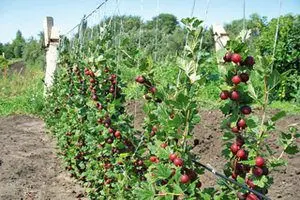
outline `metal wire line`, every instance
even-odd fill
[[[250,188],[245,185],[238,182],[234,180],[229,178],[222,174],[218,172],[214,169],[213,168],[203,164],[196,160],[192,160],[195,164],[200,166],[209,171],[213,173],[214,175],[219,177],[236,185],[255,194],[260,197],[267,200],[271,200],[270,198]]]
[[[110,0],[104,0],[101,4],[92,11],[82,19],[85,20],[86,20],[91,16],[99,9],[106,3]],[[79,26],[80,26],[81,23],[79,23],[71,29],[65,34],[63,35],[68,35],[70,33]]]

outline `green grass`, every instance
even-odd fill
[[[0,76],[0,116],[5,116],[13,114],[28,114],[39,115],[43,107],[43,89],[44,89],[42,81],[44,74],[41,68],[36,66],[27,66],[25,73],[22,75],[13,74],[8,76],[7,78]]]
[[[23,59],[21,58],[12,58],[14,59],[10,59],[8,62],[9,65],[13,64],[17,62],[23,61]]]
[[[275,101],[270,104],[269,108],[275,109],[279,109],[286,112],[286,113],[291,114],[300,114],[300,105],[292,102],[280,101]]]

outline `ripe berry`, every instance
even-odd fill
[[[223,101],[224,100],[228,99],[230,95],[228,91],[226,90],[225,90],[220,93],[220,97]]]
[[[96,105],[97,109],[101,110],[103,107],[101,103],[97,103]]]
[[[151,156],[150,159],[151,162],[156,163],[158,162],[158,158],[155,156]]]
[[[246,197],[246,200],[259,200],[259,199],[255,194],[251,193],[247,195],[249,196]]]
[[[162,143],[160,146],[163,148],[166,148],[168,145],[166,143]]]
[[[157,132],[157,130],[158,130],[156,126],[153,126],[152,129],[153,132]]]
[[[246,56],[248,57],[244,60],[243,64],[247,66],[253,66],[255,63],[255,61],[253,57],[251,56]]]
[[[143,76],[137,76],[135,80],[137,82],[141,84],[142,84],[146,81],[145,80]]]
[[[238,91],[232,91],[230,96],[231,100],[238,100],[239,99],[239,95]]]
[[[231,62],[231,58],[232,54],[231,52],[227,52],[223,58],[224,61],[227,62]]]
[[[241,128],[245,128],[247,125],[246,126],[246,121],[244,119],[240,119],[237,123],[237,126]]]
[[[116,74],[112,74],[111,77],[111,79],[116,79],[117,75],[116,77]]]
[[[231,130],[233,133],[238,133],[239,132],[239,128],[236,126],[234,127],[232,127]]]
[[[234,178],[236,180],[238,175],[234,172],[233,172],[231,176],[233,180]]]
[[[251,113],[252,111],[251,107],[247,106],[242,106],[241,109],[240,109],[243,114],[247,115]]]
[[[246,83],[249,79],[249,75],[246,73],[241,73],[239,76],[242,82]]]
[[[236,75],[231,78],[233,79],[231,79],[233,84],[237,85],[241,82],[241,78],[237,75]]]
[[[247,195],[248,194],[246,194],[239,192],[237,194],[238,199],[241,200],[245,200]]]
[[[183,174],[180,178],[180,182],[184,184],[188,183],[190,180],[189,176],[184,174],[184,176]]]
[[[145,163],[141,160],[138,160],[137,164],[140,166],[141,166]]]
[[[267,167],[265,166],[262,167],[263,171],[263,175],[268,175],[269,173],[269,171]]]
[[[177,155],[175,154],[170,154],[169,157],[170,160],[173,161],[175,161],[173,160],[177,158]]]
[[[90,83],[95,83],[97,81],[94,79],[90,79]]]
[[[232,62],[236,63],[236,64],[241,62],[242,58],[239,54],[235,53],[233,55],[232,53],[231,60]]]
[[[196,187],[199,188],[202,186],[201,180],[200,182],[199,180],[196,184]]]
[[[112,134],[113,133],[116,131],[112,128],[108,128],[108,132]]]
[[[114,87],[110,87],[109,91],[110,93],[114,93],[115,89]]]
[[[117,80],[115,79],[110,82],[114,85],[116,85],[117,84]]]
[[[121,136],[121,135],[120,131],[116,131],[114,134],[114,135],[116,138],[120,138]]]
[[[265,162],[264,158],[263,158],[259,156],[258,156],[255,161],[255,165],[259,167],[263,167],[265,163]]]
[[[113,143],[113,139],[112,138],[108,138],[106,142],[109,144],[112,144]]]
[[[185,170],[184,168],[184,170],[186,174],[187,175],[188,175],[191,181],[195,181],[196,180],[198,175],[197,174],[194,170],[186,168]]]
[[[175,158],[173,161],[174,165],[178,167],[184,166],[183,165],[183,160],[179,158]]]
[[[92,99],[95,101],[99,98],[94,94],[93,96],[92,94]]]
[[[237,151],[236,156],[241,159],[246,159],[247,157],[245,150],[241,149]]]
[[[253,182],[252,180],[248,179],[246,179],[246,183],[250,188],[254,188],[256,186]]]
[[[252,169],[252,173],[256,176],[258,176],[258,177],[263,175],[263,169],[259,167],[256,167],[256,166]]]
[[[156,87],[153,86],[149,88],[149,91],[153,94],[155,94],[157,90]]]
[[[239,151],[240,147],[235,143],[233,143],[230,148],[231,151],[234,155]]]
[[[242,136],[238,136],[236,139],[236,144],[241,147],[244,143],[244,138],[243,140]]]

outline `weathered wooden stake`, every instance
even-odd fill
[[[229,39],[228,35],[222,25],[216,24],[214,26],[213,24],[213,29],[215,44],[215,49],[217,53],[220,50],[224,49],[224,48],[226,45]],[[223,61],[221,57],[221,60],[218,60],[218,62],[222,62]],[[220,59],[219,57],[218,59]]]
[[[46,64],[45,81],[44,94],[45,96],[47,92],[52,85],[53,83],[53,78],[57,63],[58,53],[59,39],[59,35],[57,30],[54,26],[54,21],[52,17],[46,17],[44,21],[44,33],[46,53]]]

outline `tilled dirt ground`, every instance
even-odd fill
[[[195,139],[199,139],[200,144],[194,148],[195,153],[199,154],[201,157],[201,162],[204,164],[210,164],[216,171],[221,172],[224,165],[226,161],[224,159],[221,155],[222,147],[222,131],[219,127],[221,122],[223,118],[222,114],[218,111],[205,111],[201,113],[201,123],[195,127]],[[300,153],[292,156],[287,156],[283,157],[288,161],[288,167],[282,167],[276,171],[272,171],[271,175],[274,179],[274,183],[271,187],[267,195],[269,197],[273,200],[274,199],[287,200],[300,200]],[[268,141],[273,149],[276,151],[275,156],[279,154],[282,150],[277,145],[275,139],[280,132],[288,129],[288,125],[298,123],[297,127],[298,127],[300,131],[300,116],[290,115],[278,121],[276,125],[279,131],[272,133],[274,136]],[[203,186],[212,186],[216,182],[216,178],[211,172],[206,172],[202,177]],[[296,141],[299,143],[300,141]]]
[[[0,119],[0,200],[73,200],[84,191],[75,182],[75,180],[71,179],[63,169],[62,163],[56,156],[55,142],[45,132],[43,120],[26,116],[12,116]]]
[[[40,119],[26,116],[11,116],[4,118],[0,118],[0,144],[1,148],[0,155],[0,200],[72,200],[79,196],[83,193],[83,189],[63,170],[62,163],[56,156],[55,142],[50,136],[45,133],[44,124]],[[195,139],[199,139],[200,143],[194,150],[197,154],[201,155],[201,162],[204,164],[209,164],[221,173],[225,160],[221,155],[222,147],[222,132],[219,126],[223,118],[222,114],[217,111],[203,111],[201,114],[201,123],[195,127]],[[283,167],[277,171],[272,173],[274,180],[274,184],[269,191],[268,195],[271,199],[294,200],[300,200],[300,154],[286,157],[289,163],[288,167]],[[143,115],[140,104],[131,103],[128,108],[132,114],[136,111],[135,127],[139,127],[143,120]],[[278,122],[277,125],[280,130],[286,130],[288,125],[294,123],[300,123],[300,116],[288,116]],[[204,187],[215,185],[216,177],[207,171],[201,178]],[[277,146],[272,139],[271,142],[276,150],[281,151]]]
[[[221,112],[214,110],[209,111],[200,111],[201,121],[194,129],[194,139],[199,139],[199,144],[193,150],[196,154],[200,155],[200,163],[213,167],[217,171],[221,173],[226,161],[221,153],[222,149],[222,138],[223,134],[220,125],[224,118]],[[288,161],[288,167],[282,167],[276,171],[272,171],[271,175],[274,179],[274,183],[271,187],[267,195],[270,199],[291,200],[300,200],[300,153],[292,156],[287,156],[283,157]],[[276,138],[280,131],[285,131],[288,129],[288,125],[293,124],[297,124],[298,129],[300,130],[300,115],[290,115],[276,122],[277,131],[271,134],[275,135],[268,141],[272,147],[276,152],[274,156],[278,155],[282,150],[276,145]],[[144,117],[141,104],[138,102],[129,102],[128,107],[129,113],[135,115],[134,127],[140,128]],[[206,171],[204,175],[202,175],[201,180],[203,187],[209,187],[215,185],[217,178],[210,172]],[[275,114],[277,111],[273,111],[269,114]]]

